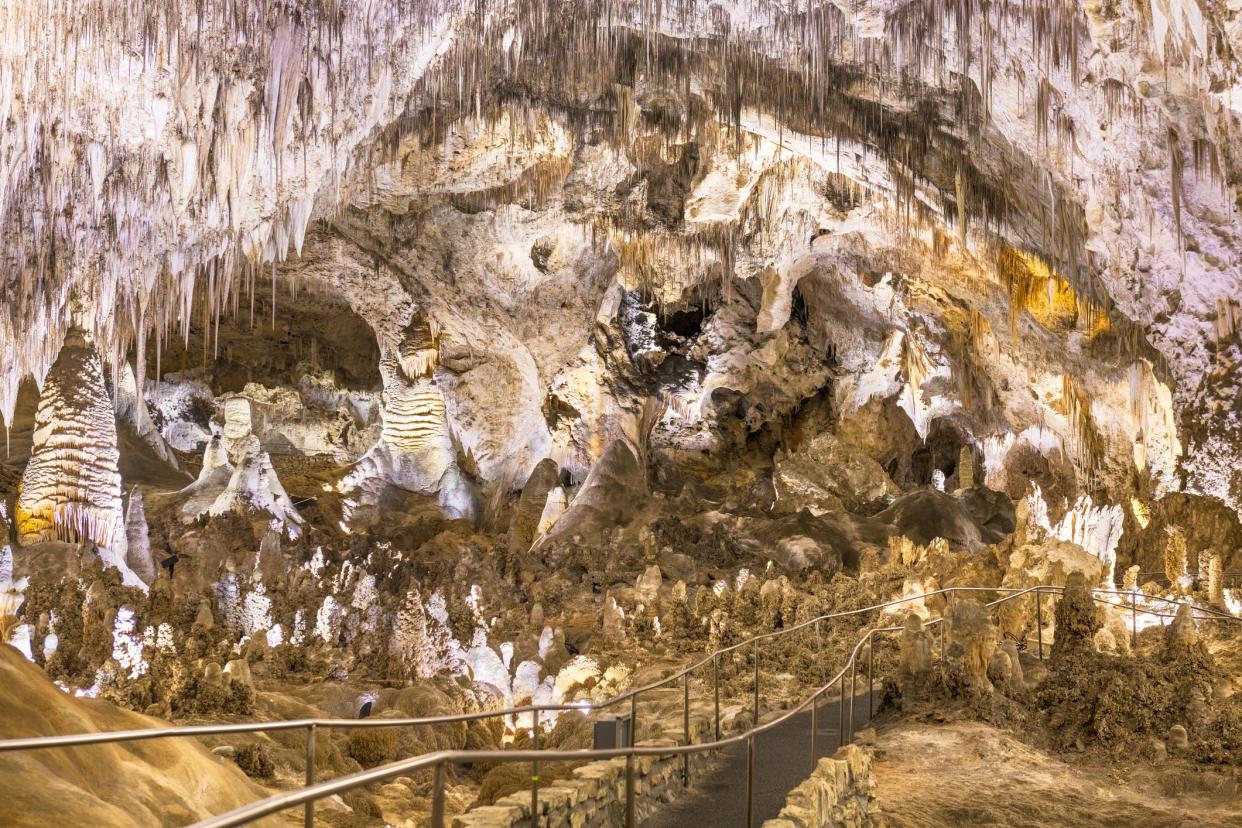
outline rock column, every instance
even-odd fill
[[[45,381],[35,417],[31,458],[22,479],[16,506],[16,518],[19,542],[29,544],[47,541],[92,542],[116,554],[124,565],[126,537],[122,505],[116,424],[112,403],[104,382],[102,362],[84,332],[75,328],[69,334]]]

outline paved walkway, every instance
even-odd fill
[[[746,828],[747,751],[744,743],[725,750],[711,773],[693,777],[691,789],[641,823],[646,828]],[[810,735],[810,709],[757,737],[755,743],[755,779],[753,825],[758,828],[764,820],[775,818],[784,804],[789,791],[807,778],[812,770]],[[831,756],[839,747],[839,700],[821,701],[817,716],[816,757]],[[855,731],[866,726],[868,719],[865,689],[855,700]],[[877,689],[872,702],[878,706],[880,693]]]

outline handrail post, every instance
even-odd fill
[[[315,770],[315,748],[317,725],[312,722],[307,729],[306,762],[305,780],[307,788],[314,784]],[[312,828],[314,821],[314,801],[308,801],[304,807],[304,822],[305,828]]]
[[[689,670],[683,676],[683,733],[686,747],[691,744],[690,731],[689,704]],[[687,751],[683,756],[682,770],[683,782],[683,787],[688,787],[690,783],[690,756]]]
[[[431,828],[444,828],[445,811],[445,771],[444,762],[435,765],[431,820]]]
[[[753,828],[753,808],[755,765],[755,759],[754,734],[747,737],[747,772],[746,795],[746,828]]]
[[[1132,650],[1137,650],[1137,597],[1136,592],[1132,591],[1131,596],[1132,622],[1132,631],[1131,642]]]
[[[637,711],[637,700],[638,694],[635,693],[630,697],[631,701],[629,743],[629,747],[634,747],[637,742],[637,728],[638,722]]]
[[[825,681],[828,677],[829,673],[829,668],[823,656],[823,646],[820,622],[820,618],[815,618],[815,628],[817,659],[822,666],[824,673]]]
[[[531,827],[536,828],[539,824],[538,776],[539,766],[537,760],[532,760],[531,783]],[[539,751],[539,710],[537,707],[532,713],[533,718],[532,745],[535,751]]]
[[[1038,658],[1043,661],[1044,655],[1043,626],[1042,617],[1042,592],[1037,589],[1035,593],[1037,609],[1037,628],[1038,650]]]
[[[948,605],[942,613],[939,624],[939,634],[941,646],[941,662],[947,664],[947,620],[946,622]]]
[[[844,670],[837,679],[839,683],[839,706],[838,739],[838,747],[844,746],[845,742],[845,710],[846,702],[845,679]]]
[[[718,652],[713,655],[713,672],[715,712],[714,716],[715,726],[715,740],[719,741],[721,737],[720,702],[719,654]]]
[[[874,714],[873,705],[874,683],[874,653],[875,639],[873,634],[869,632],[868,653],[868,723],[872,719]]]
[[[855,718],[855,708],[857,677],[857,656],[852,654],[850,665],[850,691],[848,721],[848,741],[852,742],[853,738]]]
[[[758,726],[760,714],[760,653],[759,640],[757,639],[754,646],[754,660],[755,664],[754,673],[754,688],[753,692],[754,714],[754,726]]]
[[[810,750],[811,760],[811,767],[813,772],[816,764],[816,748],[817,724],[818,692],[812,697],[811,704]]]
[[[631,743],[631,752],[627,754],[626,763],[625,818],[625,828],[635,828],[635,770],[634,755],[632,751],[633,746]]]

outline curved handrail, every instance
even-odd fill
[[[379,767],[275,795],[195,824],[192,828],[232,828],[298,805],[310,806],[317,800],[364,785],[386,780],[421,769],[435,768],[437,775],[432,824],[443,824],[443,767],[447,764],[489,762],[581,761],[627,758],[627,799],[633,795],[632,762],[636,756],[687,756],[751,742],[756,737],[777,727],[803,711],[840,682],[843,706],[846,672],[856,668],[863,649],[876,634],[901,631],[903,626],[869,628],[857,641],[845,665],[827,682],[819,686],[806,698],[780,715],[761,724],[756,720],[752,727],[741,733],[708,741],[667,746],[632,746],[612,749],[479,751],[475,750],[440,751],[390,763]],[[805,628],[825,618],[845,617],[944,594],[963,592],[1009,593],[984,605],[989,608],[1032,594],[1063,593],[1064,587],[1038,585],[1026,588],[950,587],[861,609],[829,614],[783,630],[757,635],[743,642],[720,649],[669,678],[622,695],[610,703],[689,675],[695,668],[705,665],[720,655],[775,636]],[[1098,597],[1096,593],[1130,595],[1102,589],[1090,591],[1095,602],[1134,611],[1137,605],[1123,605]],[[941,625],[945,619],[943,615],[926,623],[925,627]],[[1242,622],[1242,618],[1224,615],[1210,617]],[[1144,610],[1144,614],[1170,618],[1175,616]],[[852,687],[850,707],[851,729],[854,691]],[[1193,604],[1172,601],[1177,604],[1201,610]]]

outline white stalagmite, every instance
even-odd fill
[[[213,435],[204,452],[204,461],[198,479],[181,493],[188,496],[182,507],[183,514],[192,519],[202,514],[220,515],[232,512],[243,514],[256,510],[267,513],[280,528],[296,538],[303,520],[279,479],[267,452],[262,451],[258,437],[253,434],[250,401],[243,397],[229,397],[223,402],[225,422],[222,433]]]
[[[564,487],[555,486],[548,494],[535,534],[535,543],[549,532],[557,520],[568,508],[568,498]]]
[[[379,366],[383,384],[383,424],[379,442],[363,456],[339,485],[340,491],[357,491],[360,503],[376,503],[387,485],[410,491],[436,496],[445,513],[454,518],[472,518],[475,510],[474,493],[457,460],[457,451],[448,419],[444,397],[433,376],[438,363],[438,336],[434,323],[417,315],[406,329],[398,348],[384,347]]]
[[[16,509],[18,539],[23,545],[55,540],[96,543],[106,561],[123,570],[129,580],[136,580],[126,565],[126,538],[118,466],[119,456],[114,410],[105,385],[102,362],[83,331],[74,328],[65,338],[65,342],[44,383],[35,418],[31,459],[22,478]]]
[[[128,423],[139,437],[155,452],[156,456],[178,469],[180,468],[175,455],[162,435],[153,422],[145,399],[139,392],[137,379],[131,365],[127,361],[121,369],[115,391],[115,408],[118,422]]]

